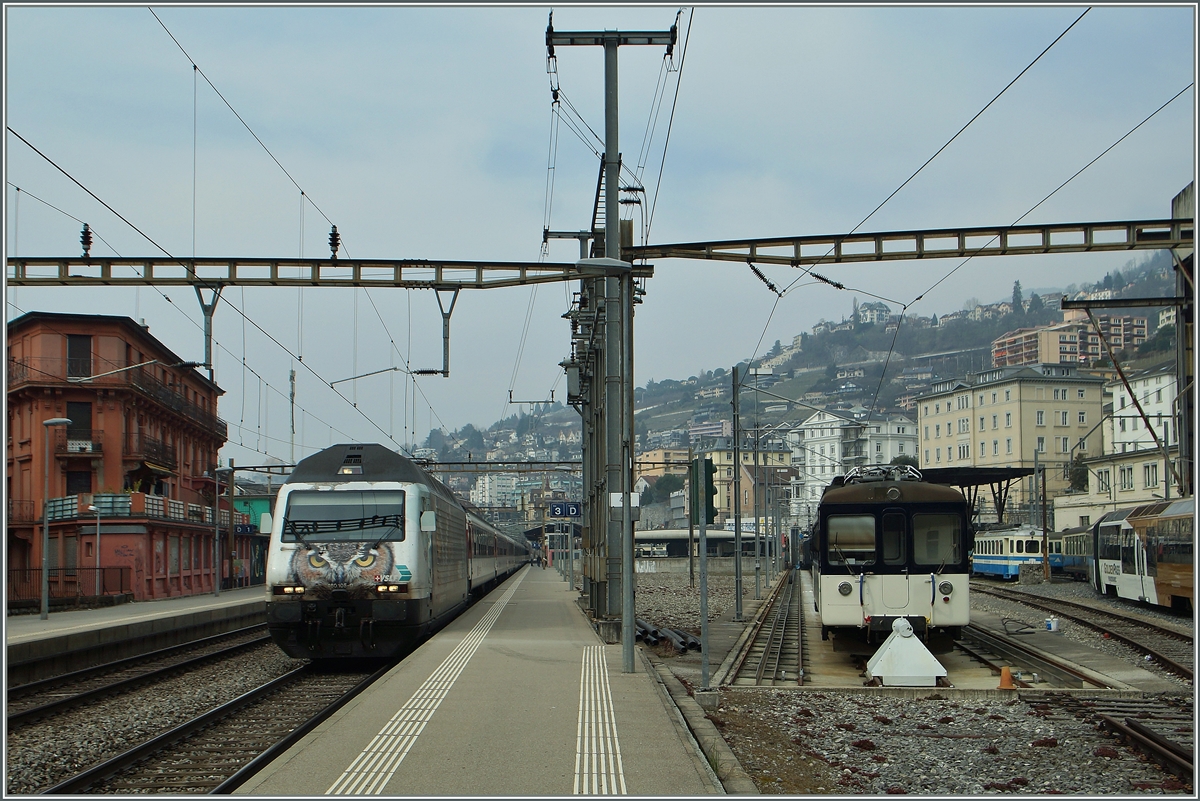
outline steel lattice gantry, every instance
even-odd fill
[[[676,258],[737,261],[798,266],[807,265],[989,256],[1053,254],[1149,249],[1167,249],[1193,246],[1194,219],[1162,219],[1152,220],[957,228],[865,233],[739,239],[628,247],[622,250],[625,260]]]
[[[595,272],[574,263],[360,259],[198,258],[148,257],[8,257],[7,280],[11,286],[189,286],[213,290],[227,286],[330,287],[386,287],[451,291],[461,289],[487,289],[566,281],[596,276]],[[635,268],[635,277],[651,277],[654,269],[643,264]]]

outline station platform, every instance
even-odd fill
[[[300,796],[335,794],[405,796],[550,796],[592,794],[691,796],[725,792],[670,698],[657,670],[636,650],[634,673],[622,673],[622,646],[604,644],[579,609],[576,594],[555,571],[526,567],[467,611],[381,679],[234,792],[241,795]]]
[[[16,615],[5,617],[6,663],[8,684],[23,684],[22,665],[42,663],[41,671],[46,671],[45,660],[58,658],[62,663],[51,666],[51,672],[64,672],[143,653],[160,648],[265,622],[265,587],[259,586],[222,590],[219,596],[206,594],[50,613],[46,621],[37,614]]]

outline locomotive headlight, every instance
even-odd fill
[[[852,585],[848,582],[844,581],[838,584],[838,589],[839,593],[844,596],[848,596],[852,591]]]
[[[901,493],[898,487],[890,487],[886,493],[887,497],[893,501],[899,499]]]
[[[305,586],[285,585],[277,585],[272,588],[274,595],[303,595],[305,590]]]
[[[954,588],[952,583],[949,581],[943,581],[938,585],[938,589],[941,594],[946,595],[951,594]]]

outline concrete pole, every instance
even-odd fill
[[[755,573],[755,600],[761,600],[761,518],[762,494],[759,490],[759,482],[761,467],[759,463],[760,455],[759,440],[760,432],[756,426],[755,431],[753,456],[754,462],[754,482],[755,496],[754,501],[755,531],[754,535],[755,549],[754,569]]]

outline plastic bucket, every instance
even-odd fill
[[[1056,618],[1053,617],[1045,619],[1046,630],[1052,632],[1056,632],[1060,629],[1058,628],[1059,620]]]

